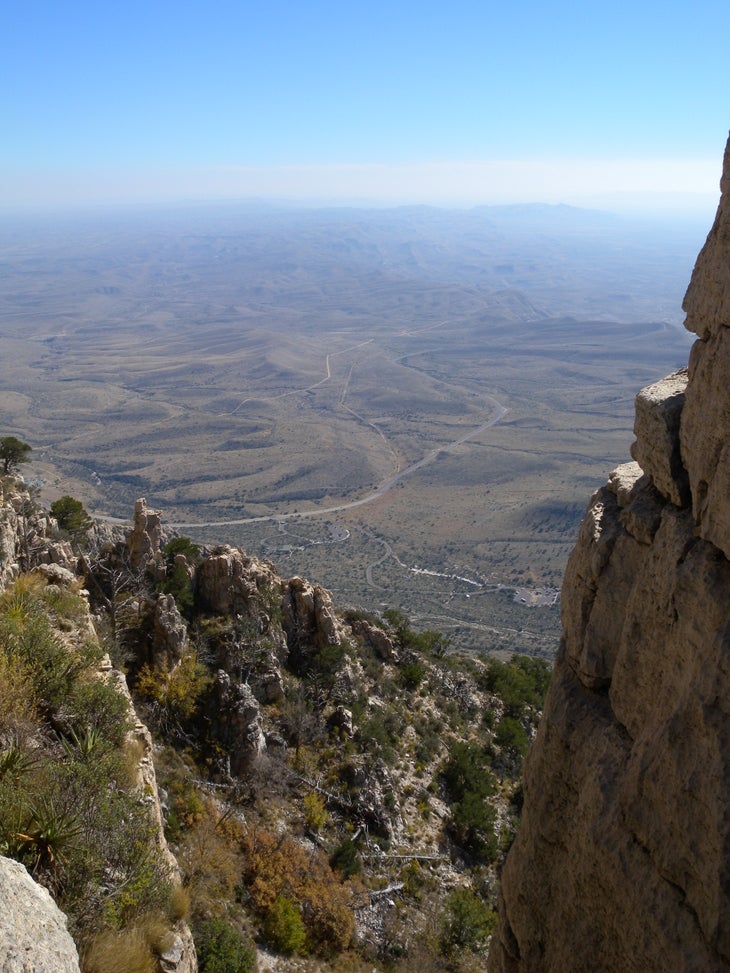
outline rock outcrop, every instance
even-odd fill
[[[77,949],[67,929],[66,917],[58,908],[47,890],[33,880],[21,863],[0,856],[0,973],[80,973]]]
[[[188,640],[186,625],[172,595],[159,593],[154,607],[153,626],[153,651],[156,664],[169,668],[176,664],[183,657],[186,652]]]
[[[205,558],[197,569],[196,580],[198,594],[210,612],[223,615],[249,614],[252,604],[260,602],[260,593],[268,589],[275,592],[281,584],[281,580],[271,566],[247,555],[239,548],[221,545]]]
[[[215,694],[216,708],[210,719],[217,728],[219,737],[225,746],[228,763],[227,770],[229,774],[239,775],[254,764],[267,749],[260,706],[249,685],[232,680],[231,676],[223,670],[219,670],[215,679]]]
[[[155,577],[164,577],[164,559],[162,554],[163,532],[160,514],[148,508],[144,498],[139,498],[135,504],[132,530],[127,536],[127,547],[131,566],[135,569],[143,570]]]
[[[4,588],[22,572],[28,571],[41,565],[58,567],[75,574],[77,570],[77,559],[68,541],[53,539],[52,528],[56,522],[40,507],[28,488],[19,478],[6,477],[0,485],[0,591]]]
[[[698,335],[687,372],[679,372],[641,392],[637,398],[633,462],[618,469],[592,499],[566,571],[562,597],[564,634],[540,729],[525,768],[523,819],[504,868],[499,926],[489,955],[491,973],[569,973],[573,971],[624,973],[629,970],[730,970],[730,510],[730,142],[716,222],[698,259],[686,299],[687,327]]]
[[[326,647],[335,645],[345,639],[345,630],[336,615],[330,593],[320,585],[311,583],[299,577],[289,579],[283,602],[283,626],[286,633],[290,651],[296,656],[307,657]]]

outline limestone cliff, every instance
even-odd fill
[[[525,770],[523,819],[504,868],[500,920],[488,961],[492,973],[554,971],[709,971],[730,969],[730,505],[730,147],[728,143],[717,219],[697,262],[685,300],[686,326],[698,335],[688,368],[638,394],[632,463],[618,469],[592,498],[566,572],[562,597],[564,634],[539,733]]]

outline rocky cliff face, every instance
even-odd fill
[[[89,592],[80,587],[79,560],[68,541],[59,539],[56,522],[42,509],[21,479],[6,476],[0,484],[0,593],[11,586],[21,573],[30,572],[43,577],[60,602],[67,596],[79,597],[72,617],[61,620],[52,638],[72,656],[80,646],[97,642],[97,638],[88,604]],[[48,891],[32,879],[22,864],[0,856],[0,973],[27,971],[70,973],[79,969],[77,950],[67,929],[67,918],[56,906]],[[155,827],[151,838],[159,848],[171,881],[180,881],[178,865],[166,843],[154,765],[152,737],[136,715],[123,673],[113,669],[109,656],[104,656],[99,664],[85,674],[90,683],[97,680],[113,685],[128,707],[128,753],[136,755],[136,780],[129,786],[139,803],[147,807]],[[73,705],[66,702],[55,705],[53,732],[41,720],[35,728],[29,715],[21,734],[8,717],[0,731],[0,756],[7,756],[27,735],[34,755],[24,769],[38,763],[45,743],[56,738],[56,759],[60,764],[63,751],[58,743]],[[158,949],[155,960],[161,973],[196,973],[198,967],[192,935],[184,920],[170,921],[162,953]],[[185,633],[180,634],[180,617],[173,600],[160,595],[155,612],[155,637],[172,659],[179,658]],[[5,634],[3,650],[11,638]],[[124,864],[109,865],[121,871]]]
[[[55,521],[35,503],[27,488],[19,481],[7,476],[0,485],[0,591],[23,571],[41,567],[50,575],[55,567],[70,572],[65,578],[73,577],[77,567],[77,560],[68,542],[53,539],[52,532]]]
[[[686,326],[698,335],[688,367],[638,394],[632,463],[618,469],[592,498],[566,572],[563,591],[564,635],[540,730],[525,770],[525,807],[520,830],[504,869],[500,921],[488,961],[491,973],[534,973],[538,971],[721,970],[730,968],[730,466],[730,150],[728,142],[722,184],[722,199],[713,228],[697,262],[685,300]]]

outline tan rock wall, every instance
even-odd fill
[[[566,571],[562,597],[564,634],[541,725],[525,769],[525,804],[519,832],[504,868],[499,923],[487,964],[491,973],[626,973],[630,971],[729,971],[730,965],[730,407],[730,148],[727,152],[717,221],[698,260],[686,298],[687,327],[700,335],[691,352],[688,377],[678,372],[637,396],[635,462],[619,468],[592,498]]]

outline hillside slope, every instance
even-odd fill
[[[275,970],[477,969],[493,927],[498,864],[512,839],[521,800],[519,769],[541,709],[550,669],[540,659],[516,656],[509,662],[458,655],[437,631],[415,632],[401,611],[338,613],[327,591],[298,577],[283,579],[270,565],[228,545],[206,550],[165,530],[158,514],[138,500],[131,529],[91,523],[84,515],[60,527],[19,479],[0,479],[0,851],[23,862],[67,911],[84,973],[115,972],[195,969],[185,917],[193,930],[201,969],[229,973]],[[145,963],[136,967],[131,945],[138,943]],[[161,825],[178,862],[168,860]],[[48,821],[54,822],[53,845],[46,838]],[[153,742],[136,713],[152,728]],[[130,710],[127,682],[137,711]]]

